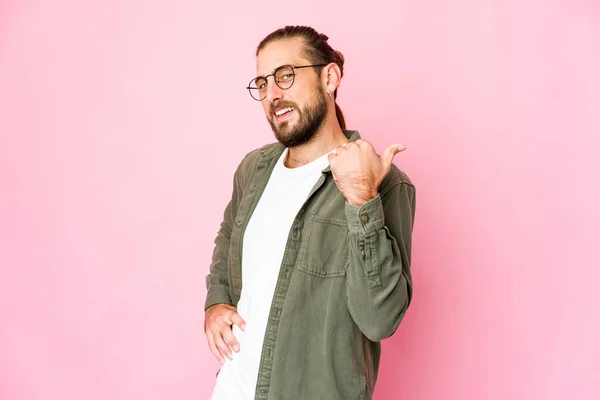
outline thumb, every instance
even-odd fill
[[[391,167],[392,162],[395,155],[400,152],[406,150],[405,146],[401,144],[396,144],[390,146],[386,149],[381,157],[381,161],[386,170]]]

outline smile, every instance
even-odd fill
[[[294,110],[294,108],[292,107],[287,107],[278,109],[274,112],[274,115],[278,121],[285,118],[289,116]]]

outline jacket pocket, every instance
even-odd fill
[[[314,276],[325,278],[341,277],[345,276],[349,257],[348,238],[348,228],[347,221],[343,219],[324,217],[315,214],[310,216],[304,239],[301,244],[297,266],[299,270]]]

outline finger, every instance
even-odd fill
[[[236,338],[231,329],[226,329],[228,330],[223,331],[223,337],[226,342],[235,352],[239,352],[240,348],[239,343]]]
[[[220,332],[218,334],[214,335],[214,341],[216,346],[221,352],[224,355],[231,360],[232,360],[232,355],[231,350],[228,344],[224,341],[222,336]]]
[[[233,314],[231,317],[231,319],[232,323],[236,325],[243,331],[245,330],[246,324],[243,318],[237,313],[233,313]]]
[[[381,158],[382,163],[386,169],[391,167],[392,162],[395,155],[400,152],[406,150],[406,146],[399,144],[395,144],[397,145],[392,145],[387,148],[384,152]]]
[[[337,149],[334,150],[337,155],[340,155],[348,151],[348,149],[347,145],[341,145],[335,148]]]
[[[373,147],[370,142],[367,141],[363,139],[359,139],[353,142],[349,142],[350,145],[350,143],[354,143],[359,146],[358,147],[367,149],[369,148],[373,149]]]
[[[207,331],[206,335],[208,340],[209,348],[211,352],[218,360],[223,365],[225,361],[221,353],[218,349],[214,341],[214,339],[213,335],[211,331]]]
[[[346,149],[352,149],[356,147],[360,147],[360,143],[353,142],[349,142],[343,145],[345,146],[342,146]]]

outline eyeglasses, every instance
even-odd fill
[[[327,65],[325,64],[318,64],[316,65],[310,65],[298,66],[284,65],[277,68],[274,73],[263,77],[254,78],[249,84],[247,88],[249,91],[252,98],[258,101],[261,101],[265,99],[267,95],[268,77],[273,76],[277,86],[283,90],[289,89],[293,84],[295,80],[295,70],[298,69],[312,67],[322,67]]]

